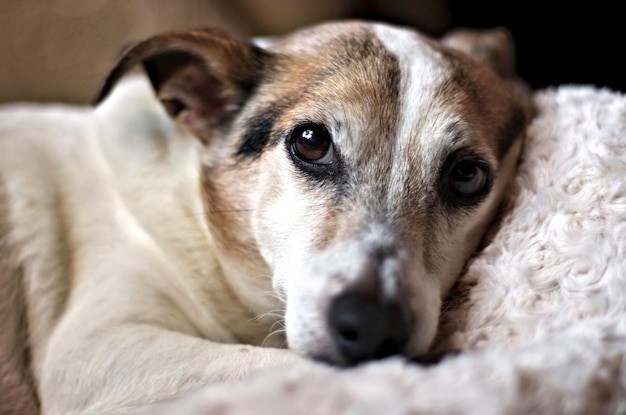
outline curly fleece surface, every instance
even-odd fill
[[[360,415],[427,414],[619,414],[626,411],[626,97],[618,93],[586,86],[569,85],[535,93],[538,115],[531,125],[515,183],[510,187],[504,210],[485,248],[470,262],[442,316],[441,333],[436,348],[440,350],[456,349],[462,352],[427,368],[394,358],[346,370],[311,363],[303,366],[263,372],[238,382],[213,386],[180,400],[148,409],[144,414],[253,414],[257,415],[306,414]]]

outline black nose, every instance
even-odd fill
[[[337,297],[331,305],[329,312],[328,319],[332,337],[340,352],[349,364],[354,364],[368,360],[378,359],[400,353],[404,350],[409,338],[409,324],[406,314],[397,302],[386,302],[374,299],[364,298],[354,294]]]

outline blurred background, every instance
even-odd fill
[[[624,20],[619,2],[561,2],[553,4],[549,1],[410,0],[109,0],[0,0],[0,102],[15,101],[59,101],[84,104],[92,97],[104,75],[123,45],[166,30],[215,26],[225,28],[246,36],[278,35],[305,25],[328,19],[349,18],[375,19],[415,27],[436,38],[456,26],[481,27],[505,26],[512,32],[517,44],[519,73],[535,88],[571,83],[586,84],[626,91],[626,62],[623,58]]]

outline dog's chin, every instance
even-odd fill
[[[437,364],[446,358],[458,354],[458,351],[446,352],[438,352],[432,353],[428,351],[415,354],[408,353],[391,355],[376,359],[357,361],[350,361],[346,359],[338,353],[326,350],[326,351],[315,348],[306,348],[303,350],[293,350],[303,357],[318,362],[337,367],[348,368],[358,366],[369,363],[382,361],[388,359],[400,359],[423,366],[428,366]]]
[[[322,336],[316,334],[325,332],[322,327],[312,327],[306,324],[299,324],[295,327],[290,323],[290,319],[287,317],[286,328],[286,334],[288,347],[301,356],[309,359],[334,365],[346,365],[346,363],[337,349],[334,345],[330,336]]]
[[[343,357],[333,345],[329,344],[322,345],[319,341],[314,343],[302,344],[297,344],[293,346],[290,343],[289,347],[301,356],[311,360],[333,366],[346,368],[348,367],[352,367],[365,362],[353,362]]]

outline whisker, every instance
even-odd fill
[[[274,310],[272,311],[257,315],[249,319],[248,322],[257,322],[262,320],[263,319],[268,318],[272,318],[278,320],[282,320],[284,315],[283,311],[281,310]]]
[[[283,321],[281,320],[277,320],[270,328],[270,334],[276,332],[276,331],[280,331],[284,332],[286,328]],[[278,324],[279,328],[275,330],[275,328]]]
[[[271,289],[271,290],[260,291],[259,294],[260,294],[259,298],[272,298],[277,300],[283,305],[287,304],[286,303],[286,299],[283,294]],[[261,279],[259,278],[271,280],[272,279],[272,275],[260,274],[253,278]]]
[[[272,337],[278,335],[284,335],[286,329],[284,319],[284,315],[283,310],[273,310],[266,313],[256,316],[251,319],[253,321],[258,321],[264,318],[271,318],[275,320],[270,327],[268,333],[260,344],[264,347]],[[281,347],[285,346],[286,342],[283,340]]]
[[[275,326],[272,326],[272,330],[270,332],[264,339],[260,345],[265,346],[268,341],[272,336],[279,335],[283,335],[286,331],[285,327],[283,325],[281,328],[274,330],[273,327]],[[286,345],[286,340],[283,340],[282,344],[281,342],[281,347],[285,347]]]
[[[282,304],[285,305],[286,303],[286,298],[282,295],[276,292],[272,291],[264,293],[263,294],[271,298],[273,298],[277,300]]]

